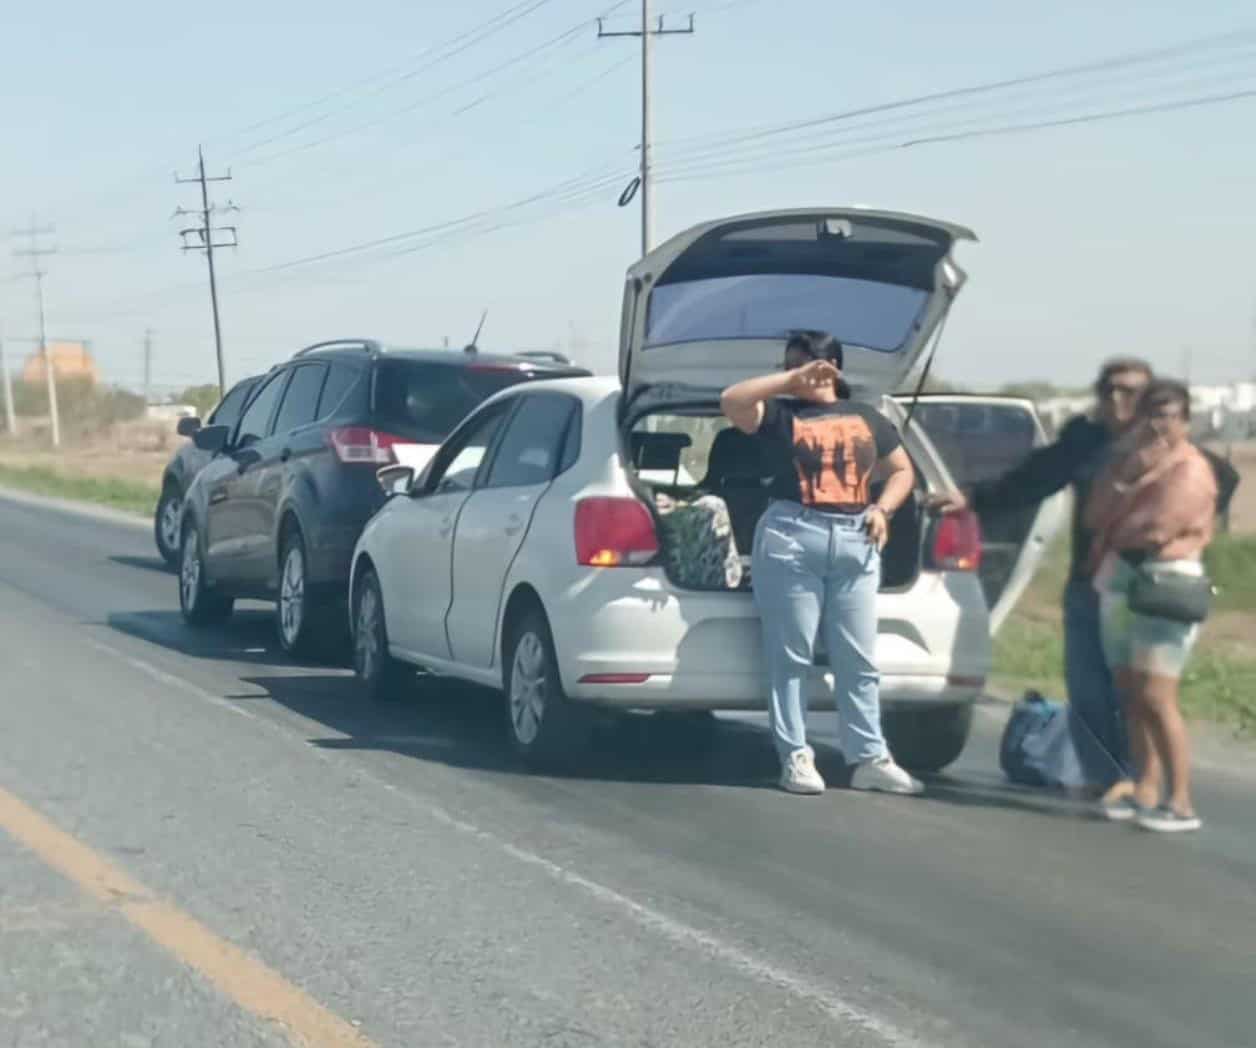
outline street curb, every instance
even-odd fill
[[[0,498],[20,504],[36,508],[49,509],[78,516],[151,531],[153,524],[151,520],[128,512],[94,504],[89,502],[35,494],[22,490],[0,485]]]

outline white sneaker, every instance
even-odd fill
[[[863,762],[856,767],[851,780],[851,789],[863,791],[876,791],[906,795],[918,795],[924,792],[924,785],[902,769],[888,754],[882,757]]]
[[[809,746],[791,752],[782,770],[780,781],[781,788],[788,792],[803,795],[814,795],[823,794],[826,789],[826,783],[816,768],[814,761],[814,752]]]
[[[1142,810],[1137,819],[1137,824],[1143,829],[1160,833],[1174,833],[1195,831],[1201,829],[1202,821],[1196,814],[1187,815],[1181,814],[1168,807],[1163,807],[1152,810]]]

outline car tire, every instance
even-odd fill
[[[888,746],[896,761],[907,770],[929,773],[941,771],[960,756],[970,735],[973,716],[973,703],[965,702],[921,709],[885,711],[882,715],[882,728]]]
[[[415,673],[413,667],[389,655],[387,627],[381,586],[376,572],[367,567],[354,586],[353,607],[353,663],[355,674],[366,696],[376,702],[397,697],[414,683]]]
[[[181,562],[181,512],[183,495],[177,483],[170,480],[163,488],[154,515],[154,536],[157,548],[161,556],[170,568],[179,569]]]
[[[183,526],[179,562],[179,593],[181,614],[187,624],[199,627],[217,624],[225,621],[232,614],[233,598],[215,591],[210,585],[205,567],[204,548],[198,528],[194,523],[188,522]]]
[[[296,657],[326,659],[334,653],[338,653],[345,635],[347,618],[343,600],[328,600],[311,591],[308,580],[306,547],[300,529],[292,525],[285,530],[279,557],[279,590],[276,601],[276,627],[281,646],[285,652]]]
[[[537,766],[554,766],[568,762],[584,750],[589,738],[591,724],[587,713],[566,697],[562,685],[552,636],[546,617],[539,607],[530,607],[522,611],[509,625],[504,648],[504,682],[509,736],[514,750],[527,762]]]

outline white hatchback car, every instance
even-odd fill
[[[908,421],[909,398],[890,397],[914,369],[964,279],[952,256],[953,243],[972,234],[946,223],[895,213],[836,209],[763,213],[703,224],[668,241],[628,270],[618,378],[561,379],[514,388],[487,400],[449,437],[420,476],[402,465],[379,471],[391,498],[366,527],[355,552],[350,592],[355,668],[367,691],[376,696],[398,687],[414,667],[504,690],[512,742],[524,755],[547,759],[571,751],[590,707],[709,713],[767,707],[752,579],[735,589],[698,591],[678,584],[665,568],[655,496],[725,495],[743,549],[769,499],[759,478],[734,482],[710,448],[720,443],[719,392],[731,382],[778,367],[789,328],[829,330],[846,345],[846,375],[857,397],[876,403],[900,429],[918,473],[917,492],[896,516],[883,561],[878,647],[886,737],[902,765],[936,771],[959,756],[991,663],[991,633],[1022,591],[1060,514],[1057,504],[983,523],[996,542],[982,546],[980,523],[968,513],[935,518],[924,509],[924,496],[1007,468],[1046,438],[1029,403],[996,398],[922,398]],[[812,701],[831,697],[832,681],[821,652],[813,677]],[[638,451],[655,448],[648,470]]]

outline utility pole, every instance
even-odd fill
[[[3,336],[0,332],[0,382],[2,382],[6,416],[7,433],[12,437],[17,437],[16,417],[13,400],[11,380],[4,351]]]
[[[47,348],[43,280],[46,272],[40,268],[39,258],[55,253],[55,248],[43,248],[39,242],[40,237],[55,233],[55,226],[39,227],[33,215],[30,224],[26,229],[14,229],[14,236],[26,237],[30,246],[25,249],[15,249],[13,254],[18,257],[28,257],[32,261],[30,274],[35,280],[39,319],[39,348],[45,371],[50,416],[52,441],[54,448],[60,447],[60,429],[54,365]]]
[[[144,400],[146,409],[151,402],[151,376],[152,354],[152,328],[146,328],[144,336]]]
[[[229,170],[225,176],[206,176],[203,148],[198,147],[198,168],[196,176],[185,178],[175,175],[176,184],[199,183],[201,191],[201,209],[177,209],[175,215],[200,215],[200,225],[179,230],[183,242],[182,249],[204,251],[207,257],[220,397],[225,396],[226,389],[214,260],[214,248],[238,247],[237,230],[235,226],[213,226],[213,215],[218,209],[210,204],[207,187],[209,182],[230,181],[232,177]],[[230,239],[215,243],[215,234],[229,234]],[[227,211],[238,211],[234,204],[228,204]],[[189,236],[194,234],[197,239],[189,240]]]
[[[668,29],[661,15],[653,25],[650,13],[650,0],[641,0],[641,27],[639,31],[626,31],[608,32],[603,29],[603,19],[598,18],[598,38],[639,37],[641,41],[641,68],[642,80],[641,103],[642,120],[641,129],[639,188],[641,199],[641,231],[643,256],[649,252],[653,244],[653,196],[651,166],[652,123],[651,104],[652,54],[653,38],[671,35],[692,35],[694,31],[694,16],[690,15],[687,27],[679,29]]]

